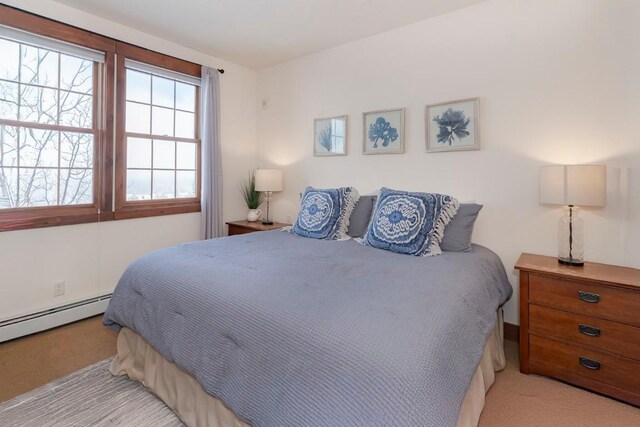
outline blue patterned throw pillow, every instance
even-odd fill
[[[367,232],[360,242],[366,245],[403,254],[408,254],[418,256],[430,256],[442,254],[439,244],[444,235],[445,227],[456,214],[459,204],[457,200],[450,196],[439,194],[397,191],[386,188],[382,188]]]
[[[308,186],[302,197],[300,210],[298,217],[290,232],[305,237],[330,240],[338,240],[347,238],[347,231],[351,214],[360,196],[354,187],[346,187],[334,189],[315,189]]]

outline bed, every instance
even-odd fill
[[[238,426],[387,426],[400,425],[433,426],[475,425],[484,404],[484,394],[493,381],[494,372],[504,365],[499,307],[512,295],[501,260],[488,249],[474,244],[472,252],[449,252],[425,258],[397,254],[361,245],[354,241],[331,241],[310,239],[278,231],[271,231],[196,242],[156,251],[137,260],[123,273],[104,318],[104,324],[120,333],[112,373],[140,380],[173,408],[187,425]]]

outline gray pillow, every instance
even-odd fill
[[[350,218],[349,227],[347,232],[348,236],[357,238],[358,237],[363,237],[368,227],[377,196],[373,195],[362,195],[359,199]]]
[[[470,203],[471,204],[460,204],[457,213],[445,228],[444,238],[440,244],[442,251],[463,252],[467,252],[471,251],[471,239],[475,222],[479,213],[483,206],[482,205]]]

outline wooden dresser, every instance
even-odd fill
[[[227,222],[228,228],[228,235],[230,236],[255,232],[272,230],[281,228],[289,225],[290,224],[279,223],[275,222],[269,225],[265,225],[260,221],[251,222],[244,220],[238,221]]]
[[[595,263],[586,263],[582,268],[560,265],[556,258],[525,253],[521,255],[515,267],[520,271],[520,371],[526,374],[533,373],[552,377],[640,406],[640,270]]]

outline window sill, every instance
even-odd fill
[[[99,215],[96,211],[92,213],[66,214],[42,216],[39,217],[31,215],[18,218],[11,218],[3,219],[0,214],[0,232],[9,231],[25,230],[30,229],[69,225],[92,223],[100,220]]]
[[[200,212],[201,208],[200,203],[192,203],[194,204],[159,206],[127,206],[122,208],[114,213],[114,219],[116,220],[140,218],[158,216]]]
[[[47,214],[45,215],[32,212],[19,214],[15,213],[0,213],[0,232],[24,230],[51,227],[82,224],[139,218],[200,212],[201,208],[199,202],[198,204],[166,206],[149,206],[132,208],[128,207],[116,212],[102,212],[99,214],[96,212]]]

